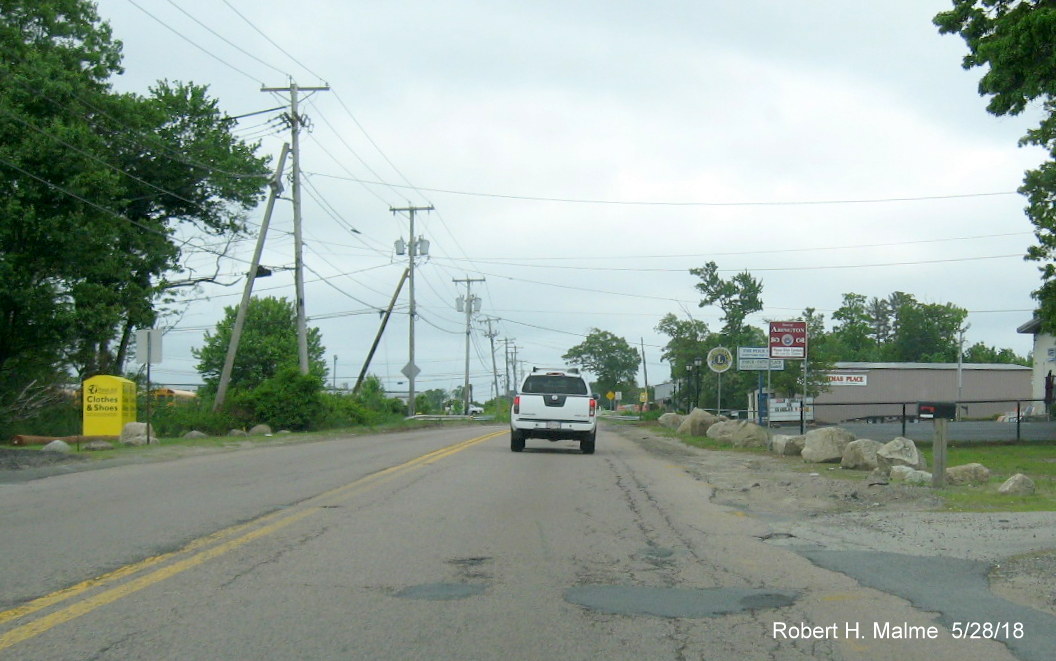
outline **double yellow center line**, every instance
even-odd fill
[[[28,602],[21,606],[0,613],[0,625],[24,617],[115,583],[119,584],[91,595],[73,604],[0,634],[0,651],[41,634],[56,626],[74,619],[220,556],[319,512],[325,507],[342,503],[351,497],[416,468],[433,463],[507,432],[503,430],[467,440],[426,454],[402,464],[385,469],[308,499],[299,504],[295,513],[285,510],[262,516],[252,521],[226,528],[207,536],[192,541],[179,550],[151,557]]]

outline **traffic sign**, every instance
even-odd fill
[[[409,379],[416,377],[421,371],[419,367],[410,362],[408,362],[401,371],[402,374]]]

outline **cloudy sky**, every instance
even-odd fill
[[[408,222],[389,207],[436,206],[416,219],[416,230],[432,243],[417,271],[417,389],[453,388],[462,383],[466,318],[454,309],[461,278],[485,278],[473,288],[500,341],[507,337],[527,364],[561,364],[560,356],[596,327],[645,348],[650,384],[669,378],[655,325],[667,312],[721,326],[716,307],[701,308],[690,269],[715,260],[726,278],[746,269],[763,282],[765,310],[750,319],[761,326],[814,307],[829,318],[847,292],[882,298],[897,290],[931,303],[951,302],[970,310],[968,340],[1028,353],[1031,339],[1014,331],[1031,316],[1038,268],[1021,257],[1034,238],[1017,190],[1024,170],[1042,161],[1042,151],[1016,145],[1036,117],[992,118],[976,91],[979,71],[962,71],[963,40],[938,34],[930,19],[951,4],[948,0],[892,0],[883,3],[840,0],[611,0],[459,1],[100,0],[98,8],[124,46],[126,73],[114,82],[117,90],[143,92],[160,78],[206,83],[227,113],[239,116],[284,105],[289,97],[260,91],[262,87],[329,85],[331,90],[301,97],[312,129],[301,136],[309,324],[319,327],[338,385],[355,381],[407,259],[393,252],[393,241],[408,237]],[[190,350],[241,295],[241,282],[198,291],[164,338],[164,361],[153,370],[155,380],[179,385],[200,382]],[[397,390],[408,358],[406,290],[370,369]],[[239,134],[276,156],[289,135],[272,111],[241,119]],[[293,264],[291,204],[280,201],[263,262],[274,268]],[[478,398],[490,391],[491,347],[474,318],[470,369]],[[258,283],[258,293],[293,298],[293,275],[282,270]],[[236,283],[245,261],[222,262],[226,282]],[[238,243],[233,256],[248,260],[254,240]],[[190,262],[199,274],[214,268],[204,257]]]

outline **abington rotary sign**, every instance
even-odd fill
[[[798,321],[790,321],[788,322],[771,322],[769,326],[769,346],[771,358],[795,359],[804,360],[807,355],[807,331],[806,322]]]

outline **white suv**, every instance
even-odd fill
[[[538,438],[554,441],[564,439],[578,440],[583,454],[593,454],[595,450],[597,423],[597,396],[590,393],[589,385],[576,368],[533,368],[532,372],[525,377],[515,398],[511,410],[511,450],[516,452],[524,450],[526,438]]]

